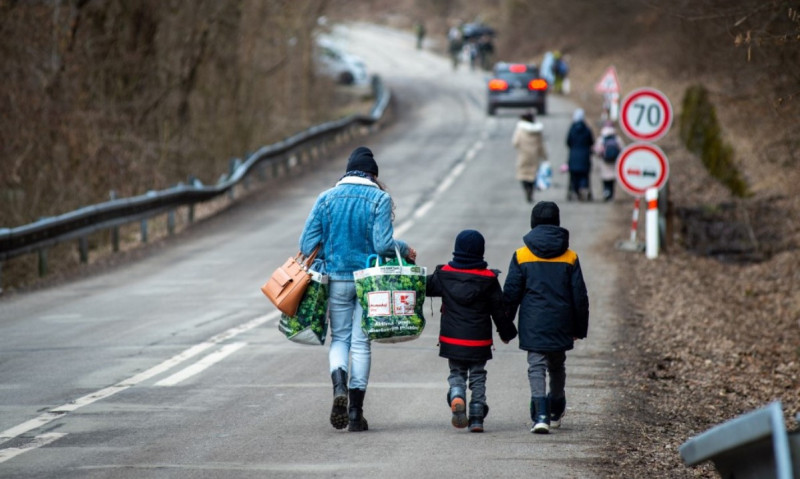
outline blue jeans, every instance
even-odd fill
[[[354,281],[332,280],[329,283],[329,310],[330,326],[332,338],[330,347],[329,360],[331,373],[339,368],[349,371],[349,388],[366,390],[369,377],[371,361],[371,344],[361,328],[362,308],[357,299]]]

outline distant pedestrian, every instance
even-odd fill
[[[584,110],[579,108],[573,112],[573,121],[567,136],[567,145],[569,149],[568,165],[570,176],[570,184],[567,199],[570,200],[576,197],[582,201],[592,200],[590,180],[592,149],[594,145],[594,137],[592,131],[585,122],[584,115]]]
[[[537,121],[533,112],[529,111],[520,116],[515,128],[512,138],[512,144],[517,150],[516,177],[521,183],[527,203],[533,203],[534,188],[539,167],[542,162],[547,160],[547,155],[544,144],[542,123]]]
[[[420,21],[415,24],[416,42],[416,49],[423,49],[424,40],[426,33],[425,23]]]
[[[319,257],[324,263],[324,271],[329,277],[329,311],[331,334],[329,369],[333,385],[333,403],[329,420],[336,429],[347,427],[349,431],[366,431],[369,425],[363,415],[363,406],[371,365],[371,343],[361,327],[362,308],[357,298],[353,272],[364,267],[370,255],[393,256],[398,252],[413,262],[416,258],[416,251],[404,242],[393,238],[393,201],[378,178],[378,166],[370,149],[361,145],[350,154],[344,174],[334,186],[320,194],[307,218],[299,241],[301,253],[308,255],[320,244]]]
[[[483,422],[489,410],[486,400],[486,363],[492,356],[492,320],[503,342],[507,343],[518,334],[513,324],[505,315],[502,292],[498,278],[499,271],[489,269],[484,257],[485,241],[480,232],[473,230],[463,230],[456,237],[452,261],[444,265],[439,265],[427,279],[426,296],[442,298],[439,344],[439,355],[448,359],[450,374],[448,378],[449,387],[447,401],[452,413],[451,424],[459,429],[469,425],[470,432],[483,432]],[[467,385],[471,391],[468,419],[466,413]]]
[[[454,26],[450,28],[448,35],[448,47],[452,62],[453,71],[457,69],[459,61],[459,56],[461,53],[463,46],[463,35],[459,27]]]
[[[527,352],[529,381],[531,398],[530,411],[533,433],[548,433],[551,428],[559,428],[566,409],[565,385],[566,381],[566,351],[573,349],[574,341],[587,337],[589,314],[588,295],[577,254],[569,248],[569,231],[561,227],[559,208],[554,202],[538,202],[532,210],[531,229],[523,238],[524,246],[516,250],[512,256],[508,276],[503,287],[506,316],[513,319],[518,314],[519,347]],[[547,377],[549,373],[549,390],[547,394]]]
[[[595,143],[593,148],[594,152],[600,159],[599,165],[600,175],[603,187],[603,201],[613,201],[616,178],[616,161],[618,157],[625,145],[621,137],[616,131],[611,121],[607,121],[602,128],[600,134]]]
[[[554,91],[557,93],[562,93],[569,94],[568,79],[569,67],[562,54],[558,51],[553,53],[553,60],[552,71],[554,79]]]

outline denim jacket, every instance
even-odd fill
[[[390,195],[382,190],[373,182],[361,177],[349,176],[339,181],[336,186],[321,193],[317,199],[307,219],[299,241],[300,249],[304,255],[309,255],[318,244],[323,244],[317,256],[324,264],[324,271],[333,280],[353,280],[353,271],[366,268],[368,255],[375,254],[391,257],[395,256],[395,247],[404,258],[408,253],[408,247],[405,242],[393,239],[392,212],[392,204]]]

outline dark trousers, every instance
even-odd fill
[[[574,196],[580,199],[588,199],[591,195],[589,181],[589,172],[578,172],[570,171],[570,184],[568,192],[568,199],[570,199]],[[586,192],[587,197],[583,198],[581,195],[582,191]]]
[[[531,393],[531,397],[543,397],[547,395],[547,376],[549,373],[549,380],[550,392],[553,398],[559,399],[565,396],[566,368],[565,369],[566,354],[564,351],[552,352],[538,352],[528,351],[528,374]]]
[[[603,199],[607,201],[613,199],[614,193],[615,180],[603,180]]]
[[[466,392],[467,384],[471,392],[470,404],[477,403],[486,404],[486,381],[487,373],[485,369],[486,361],[465,361],[452,359],[448,359],[450,373],[448,380],[450,388],[457,387],[463,388]]]

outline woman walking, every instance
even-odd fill
[[[584,120],[584,109],[576,109],[573,115],[573,122],[568,133],[567,140],[567,145],[569,148],[569,157],[568,161],[570,177],[570,185],[567,198],[569,201],[576,196],[581,201],[591,200],[590,177],[592,149],[594,142],[594,137],[592,131],[586,124]]]
[[[517,150],[516,178],[521,182],[527,202],[532,204],[536,176],[541,161],[547,161],[547,156],[542,136],[543,126],[541,122],[536,121],[534,114],[529,111],[520,116],[512,137],[512,144]]]
[[[401,255],[412,261],[416,260],[416,251],[404,242],[393,238],[393,203],[383,184],[378,181],[378,166],[370,149],[362,146],[355,149],[349,157],[345,173],[335,185],[319,195],[306,221],[300,240],[300,251],[308,256],[318,244],[322,246],[318,255],[324,265],[324,271],[329,277],[329,314],[332,339],[329,354],[329,365],[333,386],[334,399],[330,417],[331,424],[338,430],[348,426],[348,431],[365,431],[369,427],[363,415],[363,405],[371,364],[371,344],[361,328],[362,309],[357,299],[353,271],[364,268],[369,255],[393,256],[397,247]]]

